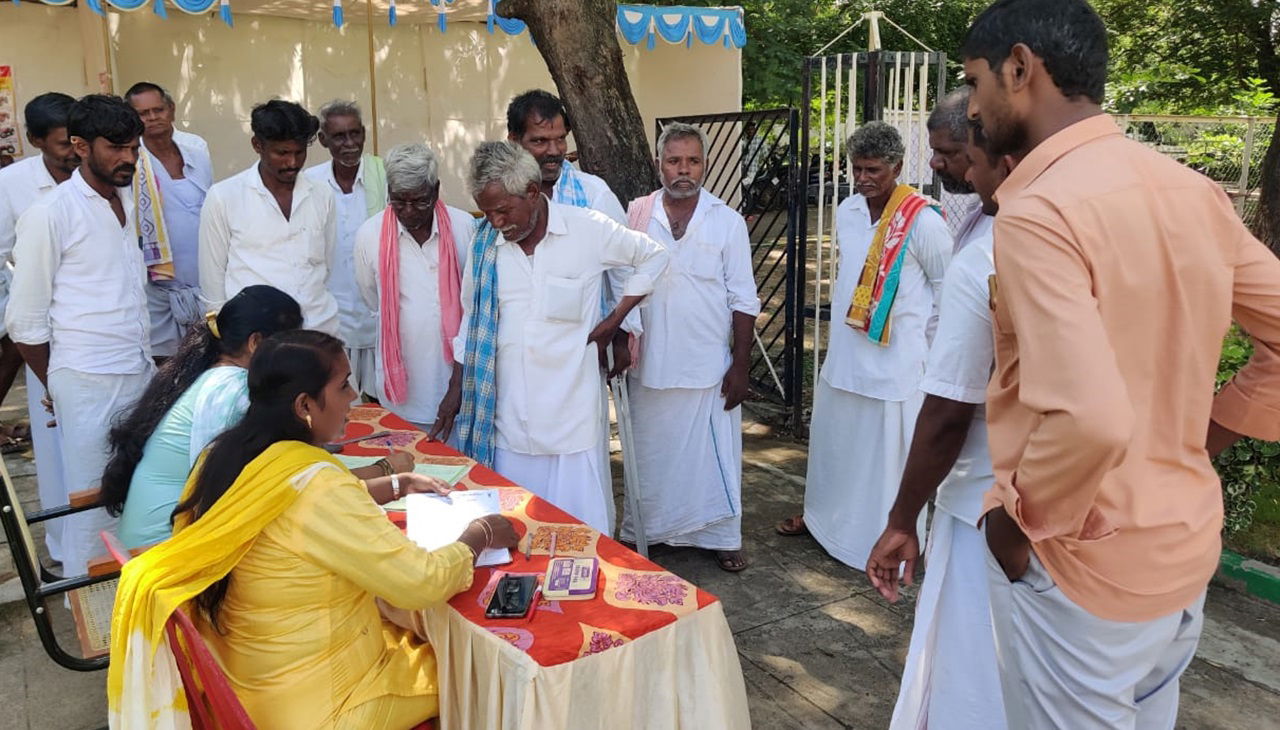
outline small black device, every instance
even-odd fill
[[[506,575],[499,580],[485,613],[486,618],[495,619],[524,617],[528,613],[537,582],[537,576],[526,576]]]

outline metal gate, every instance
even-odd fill
[[[706,133],[710,143],[703,187],[739,211],[747,221],[753,256],[753,268],[763,311],[756,325],[756,340],[750,373],[754,392],[785,407],[785,418],[792,426],[801,423],[801,391],[803,380],[803,306],[797,254],[798,219],[805,199],[798,182],[798,112],[794,109],[771,110],[662,118],[656,120],[655,140],[665,125],[677,121],[696,126]]]
[[[813,303],[801,313],[811,329],[801,332],[813,351],[811,381],[805,383],[806,401],[811,400],[822,364],[830,312],[829,300],[836,273],[836,208],[852,191],[845,141],[861,123],[881,119],[898,129],[906,148],[900,181],[915,186],[948,206],[949,201],[931,168],[926,121],[930,110],[946,92],[946,55],[942,53],[873,51],[806,58],[804,72],[801,148],[801,176],[806,182],[805,203],[798,218],[798,260],[805,263],[800,267],[799,294]]]

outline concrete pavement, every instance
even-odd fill
[[[654,560],[721,597],[735,637],[747,685],[753,726],[763,730],[815,730],[887,727],[909,639],[914,595],[894,606],[883,601],[861,574],[832,560],[809,537],[785,538],[773,533],[775,520],[794,512],[801,502],[806,453],[802,445],[772,437],[767,427],[748,422],[744,453],[744,538],[750,569],[734,575],[720,571],[709,554],[690,549],[654,548]],[[1198,657],[1183,677],[1180,728],[1275,728],[1280,717],[1280,607],[1217,587],[1210,589],[1205,630]],[[0,604],[0,726],[17,730],[84,730],[105,726],[104,673],[80,674],[59,668],[43,653],[24,604]],[[29,461],[17,454],[6,457],[24,502],[34,502],[35,486]],[[76,646],[69,615],[58,605],[51,610],[67,644]],[[0,415],[6,422],[21,414],[22,390],[15,387]],[[13,584],[2,585],[11,571],[6,550],[0,560],[0,596],[14,598]]]

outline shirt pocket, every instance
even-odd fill
[[[543,285],[539,294],[542,315],[547,320],[556,322],[579,323],[583,321],[583,303],[587,281],[580,279],[548,275],[543,278]]]
[[[711,245],[693,243],[681,258],[684,270],[693,278],[703,280],[718,281],[723,279],[723,262],[719,248]]]
[[[290,234],[291,238],[304,248],[304,253],[307,263],[313,267],[323,267],[327,265],[327,244],[322,228],[306,223],[300,223],[291,228]]]

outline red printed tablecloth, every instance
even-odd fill
[[[447,605],[421,612],[416,618],[431,640],[440,664],[441,730],[610,728],[695,729],[749,728],[744,684],[733,640],[718,599],[587,526],[562,510],[439,442],[429,442],[421,432],[378,406],[352,408],[347,438],[389,430],[391,435],[346,447],[344,455],[384,455],[388,446],[411,451],[423,462],[472,464],[460,488],[498,488],[504,514],[514,520],[522,539],[533,534],[533,556],[527,561],[521,551],[513,551],[513,563],[495,568],[478,568],[471,588],[453,598]],[[483,617],[489,597],[501,574],[544,574],[551,533],[556,533],[557,556],[597,557],[601,569],[596,597],[586,601],[542,601],[533,619],[493,620]]]

